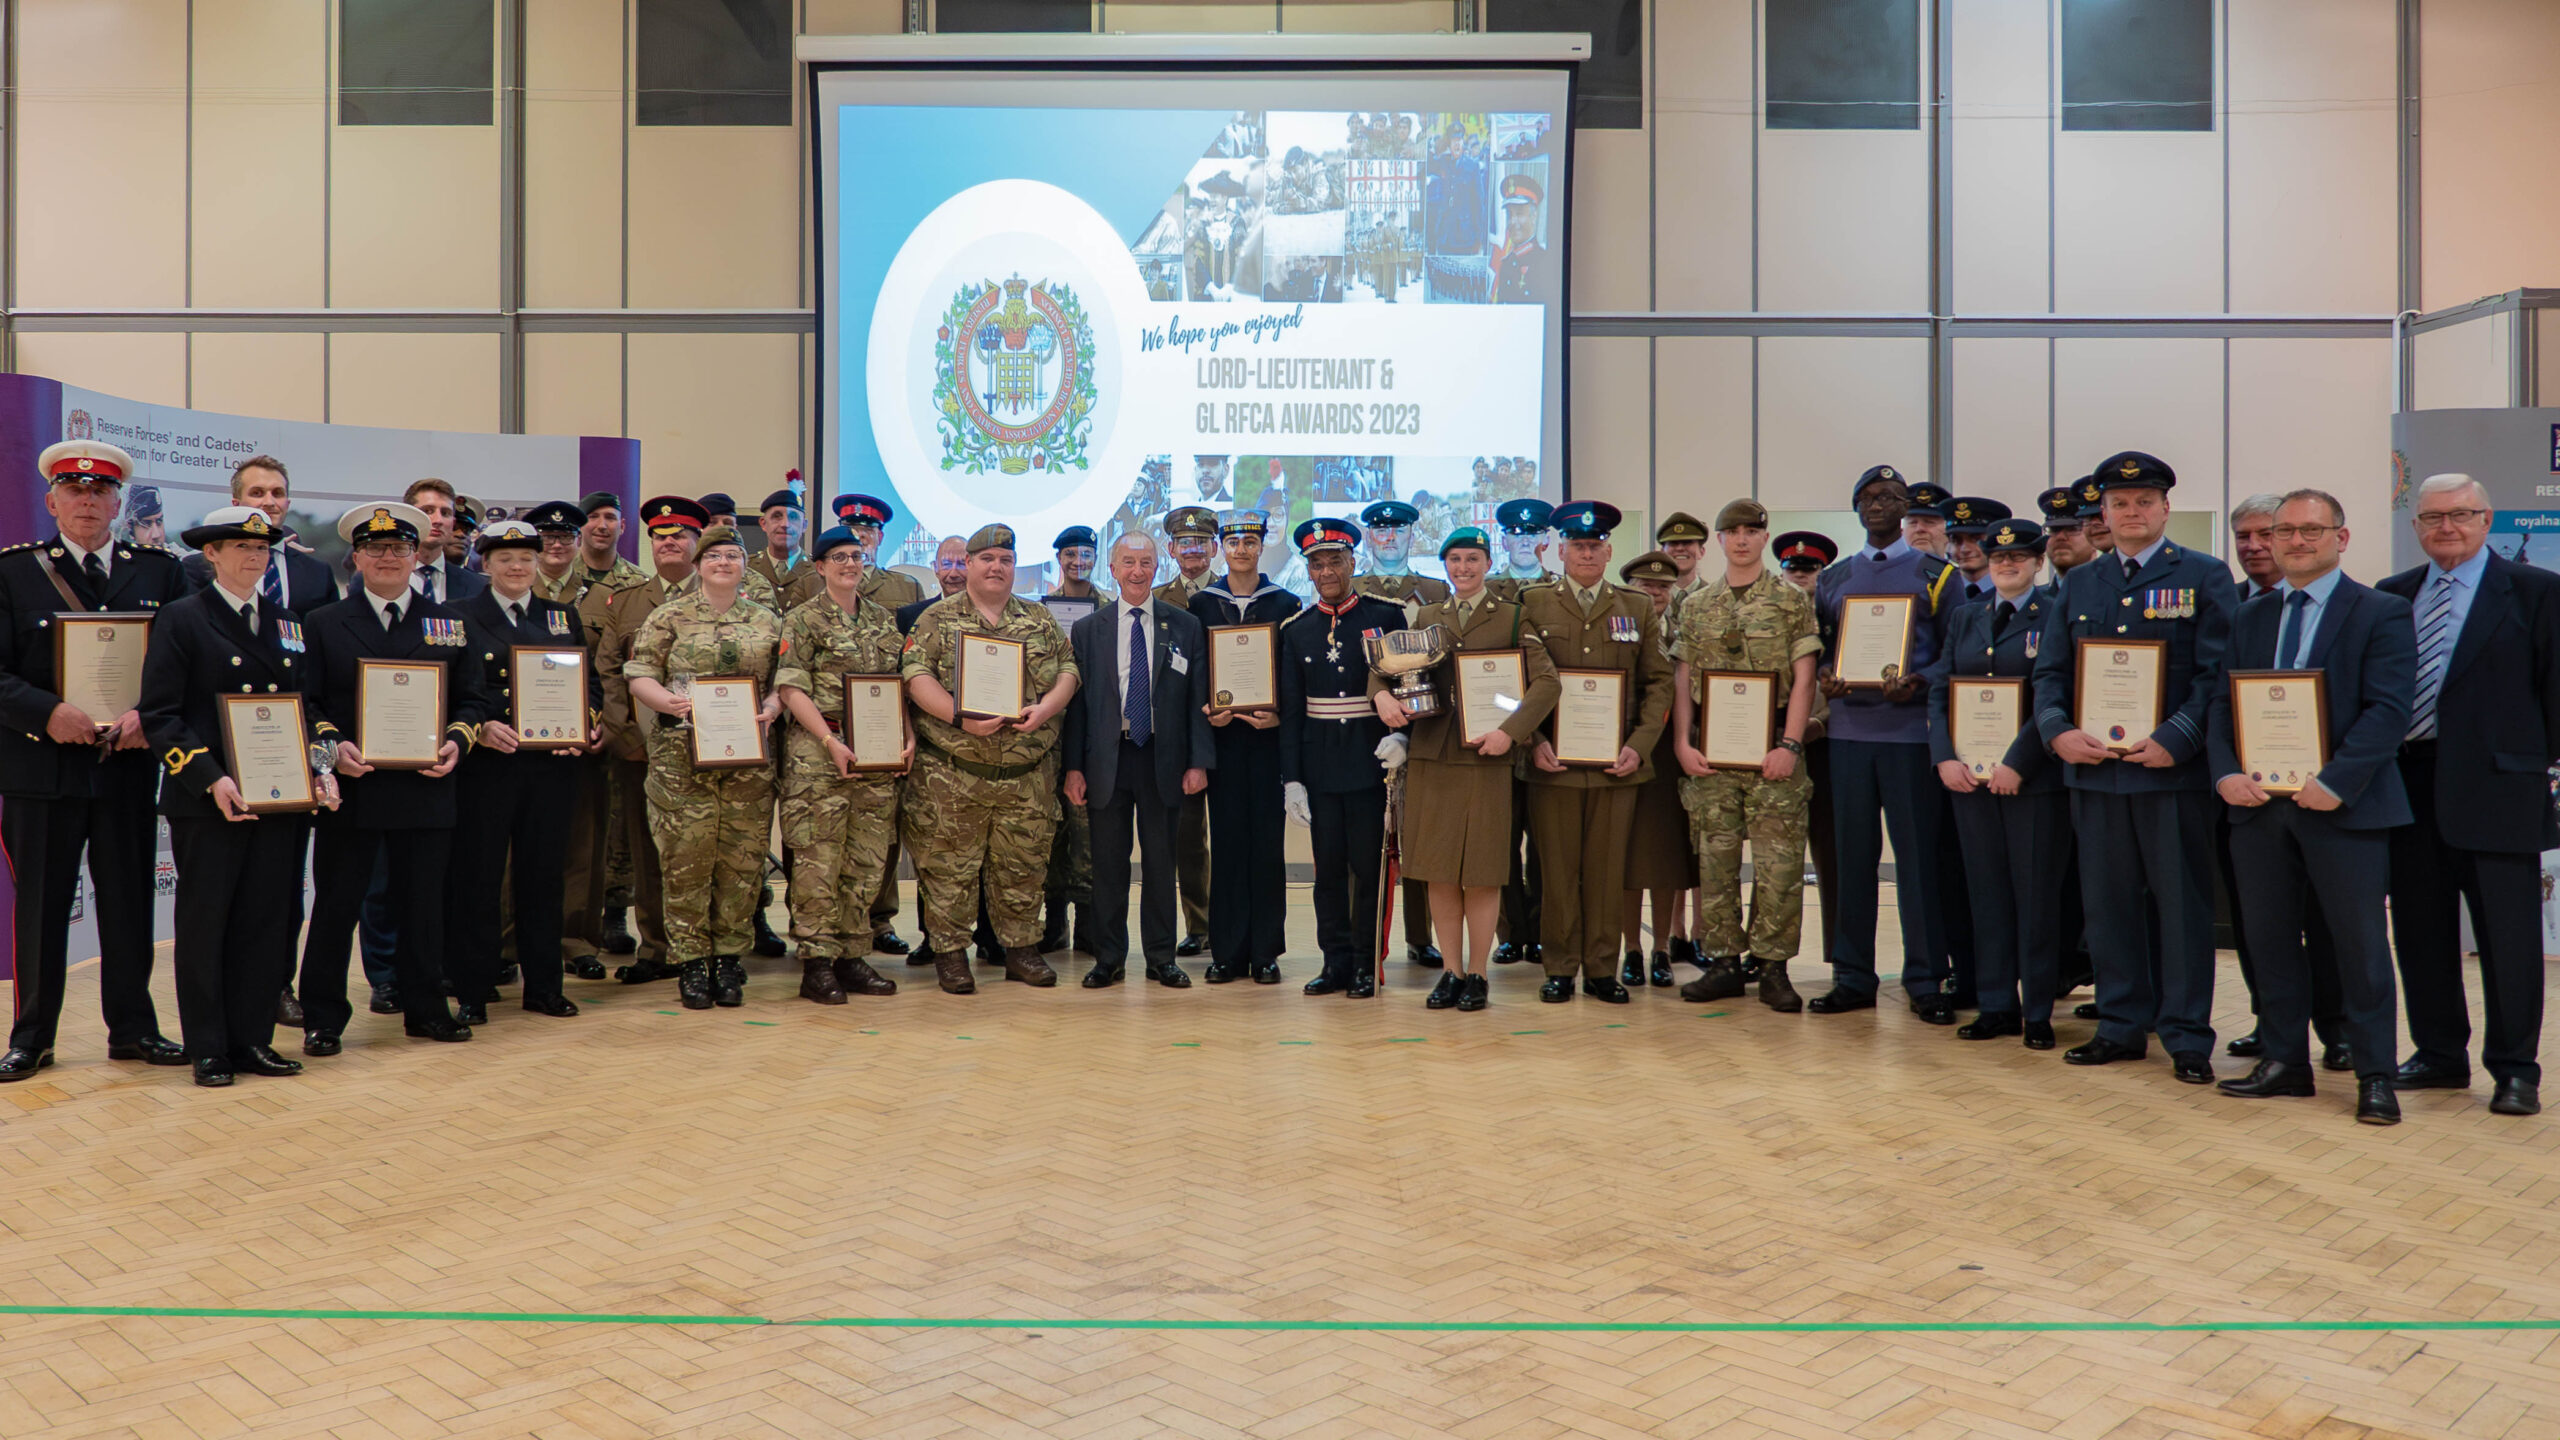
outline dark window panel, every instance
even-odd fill
[[[641,0],[637,7],[635,120],[640,125],[788,126],[791,122],[792,17],[790,0]]]
[[[2213,0],[2062,0],[2062,66],[2063,128],[2068,131],[2210,131],[2215,128]]]
[[[941,0],[935,11],[934,27],[937,33],[1090,33],[1094,24],[1091,0]]]
[[[1914,130],[1920,125],[1919,0],[1767,0],[1765,15],[1766,124],[1769,129]]]
[[[340,0],[339,123],[346,125],[490,125],[494,119],[494,0]]]
[[[1641,0],[1485,0],[1486,29],[1498,32],[1588,33],[1592,40],[1592,56],[1578,68],[1573,124],[1580,128],[1642,128],[1644,96],[1643,14]]]

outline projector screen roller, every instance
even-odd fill
[[[1439,537],[1520,496],[1561,497],[1570,78],[1565,67],[1179,70],[880,66],[819,70],[816,81],[822,303],[821,494],[874,493],[896,506],[879,561],[930,567],[938,542],[1000,519],[1017,528],[1020,589],[1046,588],[1054,536],[1069,525],[1093,526],[1103,548],[1129,529],[1158,535],[1170,508],[1259,509],[1270,518],[1265,571],[1303,591],[1287,535],[1301,521],[1401,498],[1423,513],[1409,538],[1416,569],[1435,574]]]

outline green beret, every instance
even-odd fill
[[[990,523],[981,527],[970,535],[966,542],[967,553],[973,556],[981,552],[992,549],[1002,549],[1010,551],[1016,549],[1015,533],[1009,526],[1001,523]]]
[[[1451,550],[1459,548],[1473,548],[1490,555],[1493,549],[1491,538],[1483,528],[1471,525],[1454,528],[1444,540],[1439,553],[1444,560]]]

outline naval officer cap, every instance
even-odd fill
[[[1647,552],[1627,562],[1619,568],[1620,583],[1629,584],[1648,582],[1676,583],[1679,577],[1677,565],[1663,552],[1657,550]]]
[[[1884,482],[1907,483],[1907,478],[1894,467],[1887,465],[1877,465],[1863,472],[1853,484],[1850,507],[1855,508],[1863,491],[1871,485]]]
[[[1215,538],[1218,528],[1217,514],[1206,507],[1195,505],[1177,507],[1168,513],[1164,522],[1164,531],[1169,538],[1192,539]]]
[[[1788,570],[1822,569],[1837,560],[1839,549],[1837,543],[1828,536],[1815,531],[1794,531],[1777,536],[1772,547],[1780,567]]]
[[[2002,518],[1986,532],[1982,543],[1986,555],[2014,552],[2042,555],[2046,544],[2046,535],[2042,526],[2031,520],[2010,518]]]
[[[848,546],[854,547],[858,552],[861,548],[861,543],[850,527],[840,524],[826,529],[818,534],[812,543],[812,561],[823,561],[832,550]]]
[[[553,500],[534,507],[519,517],[539,532],[576,532],[582,528],[585,517],[580,508],[565,501]]]
[[[255,541],[272,544],[279,532],[263,511],[255,507],[232,505],[217,508],[206,513],[199,524],[182,532],[182,539],[189,548],[200,549],[218,541]]]
[[[1495,512],[1496,524],[1507,534],[1524,536],[1544,533],[1550,529],[1555,511],[1549,503],[1533,497],[1525,497],[1502,503]]]
[[[2176,479],[2173,469],[2155,456],[2140,451],[2124,451],[2109,457],[2093,470],[2091,479],[2096,481],[2102,492],[2120,489],[2153,489],[2166,492],[2174,487]]]
[[[967,553],[973,557],[985,551],[1002,550],[1011,553],[1017,549],[1015,533],[1011,527],[998,521],[982,526],[970,535],[965,543]]]
[[[1949,533],[1955,535],[1982,534],[1998,521],[2011,518],[2012,512],[2006,504],[1993,499],[1966,496],[1953,498],[1944,507]]]
[[[1658,545],[1682,541],[1703,542],[1711,538],[1707,527],[1694,516],[1684,511],[1673,511],[1657,527],[1654,538]]]
[[[134,462],[126,451],[110,443],[92,440],[65,440],[46,447],[39,456],[39,471],[49,484],[72,483],[123,483],[133,474]]]
[[[508,519],[491,523],[482,529],[475,539],[475,549],[484,556],[503,549],[539,550],[541,539],[536,527],[522,519]]]
[[[423,512],[405,503],[384,501],[359,504],[344,512],[335,525],[340,538],[356,545],[383,540],[396,540],[417,543],[431,524]]]
[[[1551,516],[1551,527],[1565,540],[1607,539],[1621,522],[1623,514],[1614,505],[1598,501],[1577,501],[1556,509]]]
[[[1384,529],[1410,527],[1418,521],[1420,513],[1416,507],[1402,500],[1387,499],[1375,502],[1360,512],[1359,521],[1364,527]]]
[[[1360,532],[1347,521],[1336,517],[1319,516],[1300,523],[1292,533],[1292,542],[1302,557],[1330,551],[1350,552],[1360,542]]]

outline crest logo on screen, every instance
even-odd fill
[[[964,284],[954,296],[936,333],[937,386],[934,392],[943,445],[941,465],[979,475],[991,468],[1009,476],[1069,467],[1083,470],[1098,392],[1094,376],[1094,332],[1072,288],[1060,282],[1030,282],[1017,274],[1000,284]]]
[[[65,422],[65,438],[72,440],[85,440],[94,438],[92,417],[83,409],[75,408],[68,413]]]

